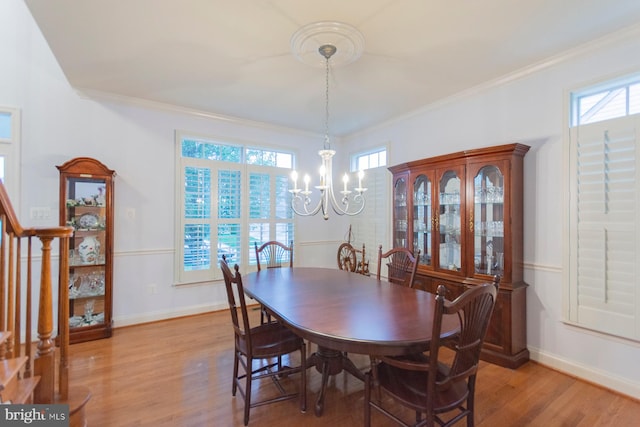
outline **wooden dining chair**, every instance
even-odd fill
[[[421,251],[419,249],[416,254],[404,247],[393,248],[385,253],[382,252],[382,244],[378,249],[377,279],[381,280],[381,269],[383,260],[387,260],[386,264],[388,268],[387,281],[394,283],[401,284],[405,286],[412,287],[414,282],[418,264],[417,260],[419,259]]]
[[[269,241],[259,246],[258,246],[257,242],[254,242],[257,266],[258,272],[263,268],[268,268],[293,267],[293,242],[292,240],[288,246],[278,241]]]
[[[256,241],[254,243],[257,268],[258,272],[263,268],[270,268],[293,267],[293,241],[290,241],[289,246],[277,241],[269,241],[259,246]],[[261,323],[271,322],[271,316],[265,308],[261,306]]]
[[[474,394],[480,354],[498,292],[498,278],[492,283],[473,286],[452,302],[445,300],[445,285],[440,285],[437,290],[436,305],[429,352],[421,357],[412,356],[402,357],[382,357],[379,364],[365,375],[365,426],[370,426],[372,407],[403,426],[451,426],[466,417],[468,427],[474,427]],[[410,424],[391,411],[388,404],[383,407],[381,395],[383,391],[399,403],[415,411],[417,422]],[[440,339],[442,320],[445,315],[458,316],[460,331],[451,339]],[[377,399],[372,399],[372,391],[373,387],[378,387]],[[449,349],[453,351],[453,360],[449,350],[442,349]],[[442,353],[448,353],[443,359]]]
[[[235,340],[232,396],[239,390],[244,400],[244,426],[248,425],[249,420],[250,408],[289,399],[300,397],[300,410],[304,412],[306,408],[306,348],[304,340],[279,323],[273,322],[251,327],[248,315],[241,275],[237,263],[234,267],[235,274],[231,271],[223,255],[220,265],[224,278],[229,306],[233,325]],[[271,378],[280,393],[275,396],[255,402],[251,399],[253,382],[265,378]],[[300,373],[300,381],[297,393],[287,393],[280,381],[294,373]],[[281,357],[295,352],[300,351],[300,365],[293,367],[285,366],[280,363]],[[260,361],[259,366],[254,369],[254,361]],[[238,369],[242,364],[243,373]],[[244,378],[244,388],[241,383]]]

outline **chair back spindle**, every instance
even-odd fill
[[[293,241],[290,241],[289,246],[277,241],[269,241],[258,247],[257,242],[254,242],[257,266],[258,272],[263,268],[268,268],[293,267]]]
[[[417,260],[419,259],[421,251],[419,249],[415,255],[409,249],[401,247],[394,248],[384,253],[382,251],[382,244],[378,249],[377,279],[381,280],[381,269],[383,260],[386,260],[386,264],[388,268],[387,273],[387,280],[392,283],[400,284],[409,287],[413,287],[418,264]]]

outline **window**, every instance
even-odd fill
[[[387,150],[383,147],[369,151],[358,153],[351,157],[351,172],[352,172],[386,166],[386,154]]]
[[[287,243],[293,239],[294,226],[287,183],[287,179],[294,162],[294,155],[288,152],[259,148],[189,136],[178,132],[176,141],[179,178],[177,212],[176,241],[180,242],[176,255],[176,283],[191,283],[219,279],[221,275],[218,264],[223,255],[232,263],[237,263],[244,268],[255,263],[254,242],[260,244],[268,240],[278,240]]]
[[[12,205],[18,209],[20,205],[19,196],[20,181],[19,183],[20,147],[20,111],[16,109],[0,107],[0,178],[3,182],[12,201]]]
[[[351,158],[351,171],[367,170],[362,185],[368,189],[365,194],[366,202],[365,208],[361,214],[353,217],[351,222],[353,237],[351,242],[356,249],[360,249],[364,242],[370,272],[375,272],[377,261],[377,254],[378,246],[382,243],[384,251],[388,250],[387,246],[388,238],[388,225],[386,219],[388,219],[390,174],[386,167],[386,157],[387,149],[385,147],[355,154]]]
[[[571,117],[571,126],[577,126],[627,116],[634,114],[640,113],[640,75],[635,75],[591,87],[572,93],[571,98],[571,104],[572,108]]]
[[[638,147],[638,133],[640,129],[640,117],[638,109],[638,83],[628,82],[622,84],[618,81],[594,91],[582,91],[572,95],[574,122],[569,134],[569,183],[570,200],[568,224],[570,248],[569,255],[569,274],[566,310],[567,320],[580,326],[622,337],[640,340],[640,216],[640,187],[637,179],[640,162],[640,151]]]

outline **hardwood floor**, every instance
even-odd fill
[[[86,408],[90,427],[110,427],[147,426],[159,427],[242,426],[242,399],[239,394],[234,398],[231,394],[233,336],[228,311],[207,314],[117,329],[112,338],[71,345],[70,383],[88,386],[93,395]],[[476,391],[476,427],[525,426],[625,426],[640,425],[640,402],[616,394],[530,362],[515,371],[485,363],[481,364]],[[350,375],[342,373],[331,379],[327,392],[324,415],[318,418],[314,415],[313,406],[320,384],[320,374],[312,367],[308,372],[308,411],[301,414],[296,400],[252,408],[249,426],[329,426],[334,427],[363,425],[363,383]],[[395,425],[374,411],[372,425],[378,427]],[[274,386],[265,380],[254,391],[261,395],[273,392]],[[350,355],[355,364],[363,369],[368,367],[368,356]],[[296,388],[297,376],[287,385]],[[253,310],[258,320],[260,312]]]

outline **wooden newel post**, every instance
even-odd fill
[[[40,290],[38,314],[38,340],[36,356],[34,362],[35,374],[40,376],[40,382],[34,392],[34,401],[45,404],[53,402],[55,386],[55,346],[52,339],[53,327],[52,292],[51,269],[51,237],[42,237],[41,235],[40,239],[42,243],[42,256]]]

